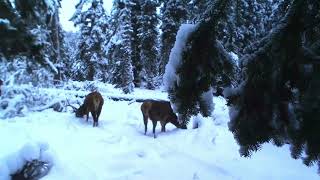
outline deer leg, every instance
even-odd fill
[[[98,126],[98,122],[100,114],[101,114],[102,106],[103,105],[100,105],[96,114],[96,126]]]
[[[165,132],[167,130],[165,128],[166,122],[162,121],[160,121],[161,125],[161,132]]]
[[[99,117],[97,113],[96,115],[96,128],[99,124],[98,122],[99,120],[98,119]]]
[[[144,122],[145,130],[145,134],[144,132],[145,136],[147,131],[148,117],[147,116],[143,114]]]
[[[154,138],[156,138],[155,130],[157,123],[158,122],[154,120],[152,121],[153,123],[153,130]]]
[[[99,123],[98,122],[98,118],[96,118],[96,127],[98,127]]]
[[[97,126],[97,117],[96,114],[97,116],[96,112],[91,112],[93,119],[93,127]]]
[[[88,122],[89,116],[89,110],[87,113],[87,117],[86,121]]]
[[[102,107],[102,105],[100,105],[97,112],[97,119],[98,119],[101,113]]]
[[[165,132],[166,130],[165,131],[165,127],[166,126],[162,125],[161,130],[161,132]]]

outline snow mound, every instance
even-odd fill
[[[20,150],[16,152],[0,158],[0,179],[3,180],[9,180],[11,179],[11,175],[16,173],[20,171],[24,166],[27,162],[30,162],[34,160],[37,160],[45,162],[51,167],[53,166],[54,158],[53,153],[49,150],[49,146],[47,143],[43,142],[39,142],[33,143],[35,142],[29,142],[24,145]]]

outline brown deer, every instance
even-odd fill
[[[90,92],[85,98],[84,103],[78,108],[74,108],[76,107],[72,106],[69,104],[74,110],[76,117],[82,117],[85,115],[87,115],[87,117],[86,121],[88,122],[89,116],[89,112],[91,112],[93,119],[93,127],[99,126],[98,125],[98,119],[100,115],[102,107],[104,103],[104,99],[103,98],[99,92]]]
[[[145,100],[141,106],[141,110],[143,115],[145,128],[145,134],[146,136],[148,119],[149,119],[149,117],[153,124],[153,130],[154,138],[156,138],[155,132],[156,124],[157,126],[157,121],[160,121],[161,127],[161,132],[165,132],[166,130],[165,128],[166,124],[170,122],[178,128],[185,129],[187,129],[186,125],[181,125],[178,121],[178,119],[176,115],[173,111],[171,107],[170,102],[166,101],[150,100]]]

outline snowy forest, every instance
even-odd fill
[[[0,152],[0,179],[155,179],[228,179],[318,179],[320,171],[320,1],[316,0],[113,0],[110,10],[105,9],[104,3],[108,0],[76,0],[75,13],[68,19],[75,25],[76,31],[66,31],[61,24],[61,3],[68,0],[0,0],[0,141],[3,148]],[[161,121],[153,132],[145,132],[143,103],[151,100],[169,102],[179,124],[168,125],[167,131],[160,128]],[[82,104],[87,94],[98,90],[102,95],[102,111],[98,128],[92,128],[93,112],[88,125],[84,119],[77,119],[72,109]],[[71,145],[62,144],[63,139]],[[141,165],[141,169],[132,168]],[[283,174],[286,169],[292,170]],[[273,171],[266,168],[278,169]]]

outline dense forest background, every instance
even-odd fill
[[[291,154],[293,158],[302,158],[305,165],[320,164],[320,33],[320,2],[316,0],[146,0],[114,0],[111,13],[107,14],[103,6],[103,0],[80,0],[71,19],[78,28],[78,32],[64,32],[59,20],[60,0],[0,0],[0,77],[5,85],[16,84],[30,84],[43,87],[56,86],[67,81],[97,81],[113,84],[125,93],[133,93],[134,87],[152,89],[164,86],[182,123],[188,123],[188,119],[193,115],[200,113],[205,116],[210,116],[213,108],[212,95],[222,95],[227,99],[230,110],[230,120],[229,127],[240,146],[240,155],[250,156],[253,151],[258,151],[263,143],[270,142],[280,146],[286,143],[291,145]],[[178,31],[182,24],[189,24],[193,25],[184,43],[177,38]],[[179,41],[183,47],[178,58],[171,56],[172,49]]]

